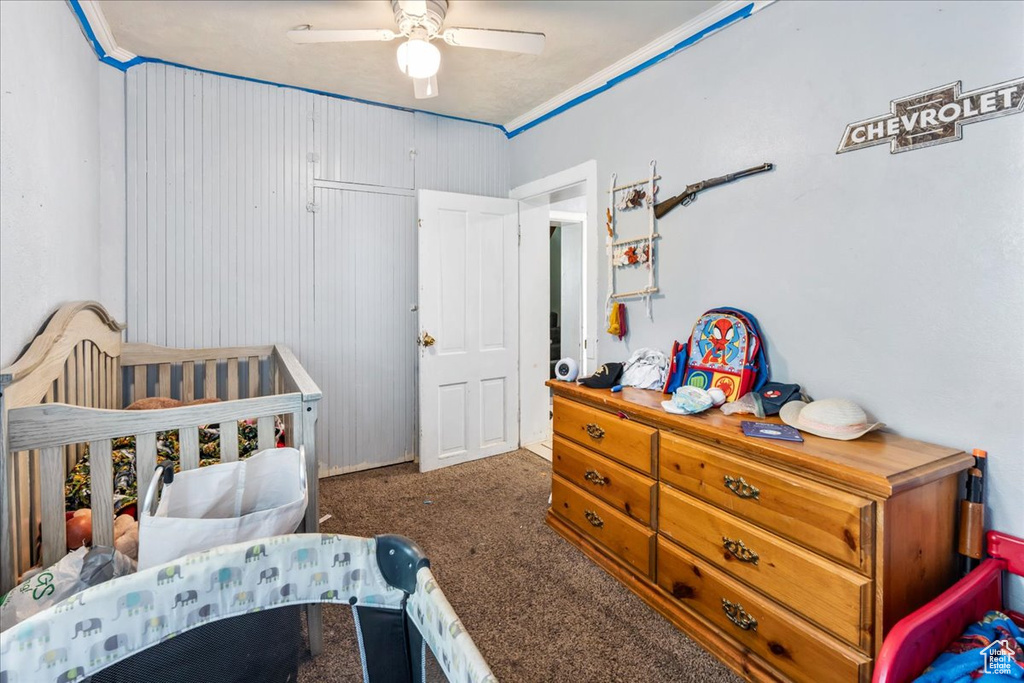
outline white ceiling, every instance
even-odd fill
[[[395,57],[398,42],[376,43],[295,45],[285,35],[287,31],[305,23],[317,28],[388,28],[396,31],[390,0],[312,0],[243,2],[232,0],[101,0],[100,5],[118,46],[139,55],[203,69],[504,125],[719,4],[716,0],[670,1],[631,0],[549,1],[450,0],[445,27],[474,27],[540,32],[547,35],[546,51],[537,56],[452,47],[437,41],[443,60],[438,77],[440,96],[427,100],[414,99],[411,80],[399,73]]]

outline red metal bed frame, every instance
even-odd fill
[[[960,636],[969,624],[978,621],[990,610],[1000,610],[1024,627],[1024,614],[1003,608],[1003,572],[1007,571],[1015,575],[1024,576],[1024,540],[998,531],[991,531],[986,534],[989,558],[938,597],[898,622],[886,637],[876,661],[873,679],[874,683],[904,683],[920,675],[948,645]]]

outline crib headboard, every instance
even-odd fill
[[[118,323],[101,304],[91,301],[69,303],[56,311],[47,322],[42,330],[12,365],[0,371],[0,388],[6,409],[48,402],[60,402],[87,407],[120,409],[120,359],[124,326]],[[66,395],[66,387],[71,387],[74,395]]]
[[[4,504],[0,505],[0,548],[18,547],[21,555],[31,554],[30,530],[38,526],[42,514],[39,487],[33,485],[32,471],[38,471],[39,451],[29,451],[14,458],[8,453],[7,416],[10,409],[47,403],[62,403],[86,407],[116,409],[121,407],[121,380],[120,359],[124,326],[118,323],[102,305],[92,300],[65,304],[49,318],[40,332],[12,365],[0,371],[0,479]],[[16,573],[12,558],[6,554],[1,568],[3,586],[10,586]],[[68,467],[73,466],[82,451],[81,445],[65,446],[64,453]],[[11,514],[12,506],[25,511],[16,524]]]

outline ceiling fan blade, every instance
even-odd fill
[[[432,76],[428,78],[418,79],[413,79],[414,83],[414,93],[416,99],[427,99],[435,97],[439,94],[436,76]]]
[[[543,51],[545,44],[545,35],[540,33],[470,28],[449,28],[444,31],[442,35],[446,43],[453,46],[467,47],[533,54],[539,54]]]
[[[404,13],[411,16],[422,17],[426,15],[427,11],[426,4],[426,0],[399,0],[398,4]]]
[[[324,30],[301,29],[292,30],[287,33],[289,39],[296,43],[303,44],[345,42],[386,41],[392,41],[396,36],[395,32],[385,29]]]

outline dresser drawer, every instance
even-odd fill
[[[560,398],[555,396],[554,404],[553,428],[554,432],[647,474],[653,475],[658,433],[655,429],[620,418],[616,415]]]
[[[823,633],[749,588],[663,538],[659,538],[657,552],[657,583],[667,593],[717,626],[744,646],[794,680],[816,683],[823,681],[852,682],[869,680],[870,662],[869,658]]]
[[[744,581],[852,644],[867,649],[871,643],[870,606],[872,583],[869,578],[836,564],[695,498],[676,491],[662,484],[659,493],[659,531],[730,574]]]
[[[552,465],[554,472],[625,513],[642,524],[650,526],[654,517],[654,506],[657,482],[561,437],[555,436],[553,440]]]
[[[654,532],[629,518],[595,497],[579,489],[555,474],[552,478],[552,510],[575,526],[584,534],[604,546],[613,554],[646,576],[651,577],[653,565]]]
[[[874,505],[872,501],[759,465],[678,436],[662,433],[660,441],[660,478],[675,487],[705,500],[869,575],[872,571],[872,530]]]

